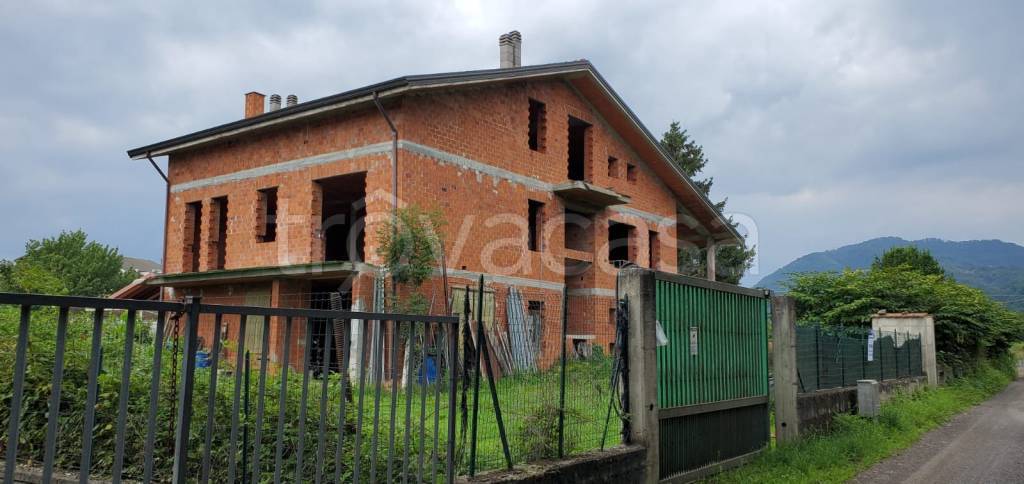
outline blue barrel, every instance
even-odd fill
[[[430,355],[425,358],[423,367],[421,369],[419,377],[419,382],[423,384],[424,380],[427,383],[432,383],[436,381],[437,377],[437,369],[434,355]]]
[[[208,368],[210,365],[209,353],[201,350],[196,352],[196,368]]]

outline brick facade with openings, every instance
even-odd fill
[[[213,303],[309,306],[313,293],[341,288],[366,309],[372,308],[373,279],[379,265],[377,229],[392,216],[392,177],[397,175],[398,204],[441,210],[446,220],[445,249],[450,288],[471,285],[483,273],[495,295],[496,323],[505,325],[505,298],[512,286],[530,291],[529,305],[544,320],[540,364],[551,364],[559,351],[562,288],[568,289],[571,343],[607,347],[611,343],[615,274],[625,262],[675,272],[678,241],[700,245],[742,242],[730,225],[672,164],[649,133],[588,61],[407,77],[263,113],[263,95],[248,93],[243,120],[129,151],[131,157],[168,156],[169,195],[164,275],[152,281],[165,287],[165,298],[196,294]],[[423,287],[434,314],[442,312],[444,292],[439,275]],[[397,173],[392,155],[392,133],[373,100],[376,95],[398,131]],[[283,321],[272,321],[271,348],[276,353],[282,344]],[[213,325],[205,320],[200,331],[208,339]],[[304,344],[298,324],[291,344]],[[298,364],[302,351],[292,348],[293,364]],[[227,323],[227,334],[237,334],[237,324]]]

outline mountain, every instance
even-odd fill
[[[896,237],[881,237],[827,251],[812,253],[801,257],[761,279],[756,286],[768,288],[777,291],[785,291],[782,283],[789,279],[791,274],[803,272],[841,271],[847,268],[856,269],[869,268],[875,257],[892,247],[912,245],[930,251],[950,276],[963,283],[980,289],[995,299],[1006,302],[1008,306],[1024,312],[1024,246],[997,240],[949,241],[933,238],[911,241]]]

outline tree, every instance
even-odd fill
[[[703,147],[691,139],[687,131],[682,129],[679,122],[673,121],[662,137],[661,146],[680,169],[705,196],[709,196],[713,181],[712,177],[700,179],[696,178],[702,171],[709,161],[704,152]],[[718,246],[716,254],[716,279],[725,282],[737,284],[752,263],[757,248],[738,245]],[[678,254],[680,274],[702,277],[706,276],[706,249],[694,247],[681,247]],[[720,213],[724,210],[727,199],[713,204]]]
[[[877,266],[869,270],[848,270],[841,273],[831,272],[798,274],[787,283],[789,295],[795,299],[801,321],[840,326],[866,326],[870,324],[871,316],[881,310],[893,312],[927,312],[934,316],[937,349],[942,360],[949,364],[970,362],[983,350],[991,354],[997,354],[1007,349],[1011,343],[1024,337],[1024,315],[1010,310],[987,296],[980,290],[961,284],[940,274],[925,274],[906,264],[890,267]]]
[[[669,130],[664,133],[661,142],[662,147],[679,167],[705,195],[708,195],[713,184],[713,178],[695,179],[696,175],[702,172],[708,161],[703,151],[703,147],[690,138],[687,131],[681,128],[679,122],[674,121],[669,125]],[[720,206],[724,208],[724,200]]]
[[[0,276],[4,290],[15,292],[26,292],[100,297],[108,295],[132,281],[139,275],[135,270],[122,270],[123,258],[117,249],[89,240],[84,231],[63,231],[57,237],[38,240],[29,240],[26,244],[25,254],[14,261],[0,264]]]
[[[416,205],[397,209],[397,219],[380,225],[377,233],[380,243],[377,252],[382,259],[395,284],[404,288],[407,292],[407,296],[404,300],[392,301],[391,306],[399,312],[419,314],[427,310],[428,301],[417,291],[428,279],[438,265],[443,245],[443,229],[445,222],[442,212],[436,210],[426,211]]]
[[[894,247],[883,253],[880,257],[876,257],[872,265],[872,270],[888,268],[894,268],[904,266],[923,274],[944,276],[945,272],[937,260],[931,255],[930,251],[912,246],[905,246],[903,247]]]

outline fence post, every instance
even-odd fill
[[[772,296],[771,302],[773,338],[773,364],[775,400],[775,431],[777,442],[781,443],[792,442],[799,437],[799,421],[797,409],[798,384],[796,354],[795,301],[790,296]]]
[[[176,421],[172,481],[176,483],[183,483],[187,482],[189,441],[189,436],[192,414],[192,397],[195,377],[196,355],[198,334],[199,316],[201,297],[195,296],[186,296],[185,303],[188,316],[185,329],[184,354],[181,373],[182,379],[178,399],[178,413]]]
[[[841,335],[837,337],[837,344],[839,351],[839,355],[841,370],[841,383],[840,387],[846,387],[845,370],[845,346],[847,346],[847,335]]]
[[[893,337],[892,341],[894,358],[896,365],[896,378],[899,379],[900,377],[899,365],[900,361],[898,353],[899,349],[897,345],[897,336],[898,334],[896,328],[893,331]]]
[[[568,288],[563,286],[562,315],[561,327],[560,384],[559,410],[558,419],[558,457],[561,459],[564,455],[564,420],[566,373],[566,348],[567,326],[568,318],[567,314],[568,308]]]
[[[821,368],[820,361],[821,363],[820,346],[820,324],[815,326],[815,349],[816,371],[816,383],[815,390],[821,389]]]
[[[864,333],[863,338],[864,343],[861,345],[863,350],[862,353],[861,367],[862,371],[862,379],[867,379],[866,371],[867,355],[868,349],[867,345],[868,341],[868,336]]]
[[[478,301],[476,309],[476,317],[477,315],[473,369],[474,373],[473,390],[473,401],[471,430],[470,457],[468,475],[472,478],[475,474],[479,403],[479,386],[481,358],[481,345],[483,328],[482,319],[484,280],[482,273],[479,279],[479,291],[477,295]]]
[[[660,440],[659,431],[657,387],[655,272],[637,267],[628,267],[619,271],[619,287],[624,298],[629,301],[627,338],[628,392],[627,399],[630,412],[629,419],[630,441],[646,446],[643,482],[652,484],[659,483]]]
[[[903,346],[906,346],[906,377],[917,377],[914,375],[912,375],[913,371],[913,365],[909,364],[914,360],[909,359],[912,355],[913,351],[910,351],[911,347],[909,343],[910,343],[910,332],[905,332],[902,337],[906,339],[906,344]]]

